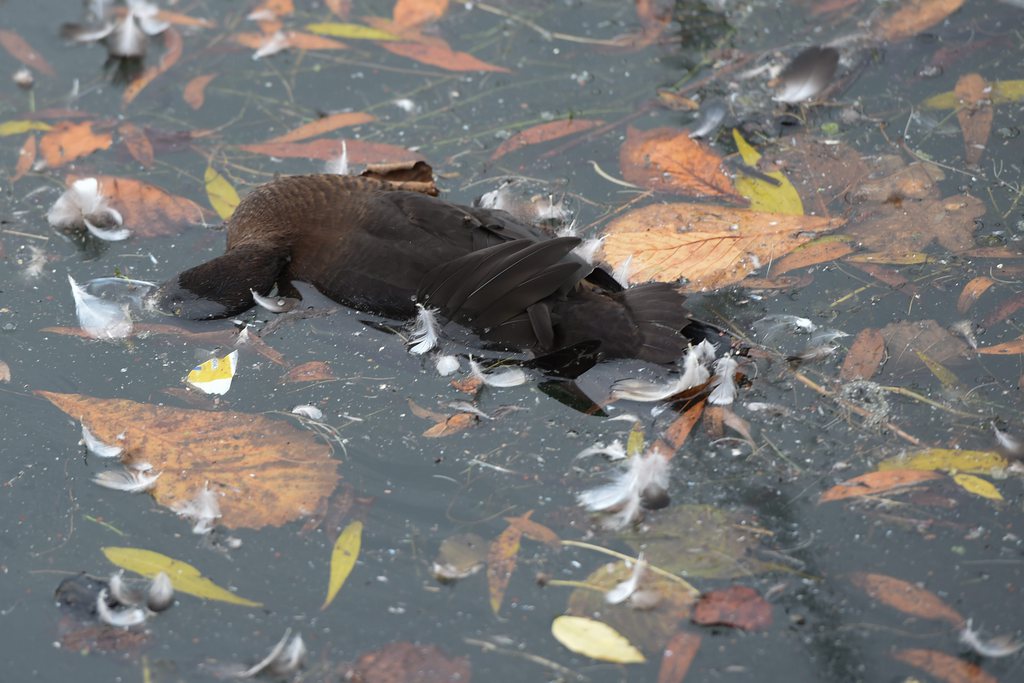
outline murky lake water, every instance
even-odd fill
[[[278,174],[320,172],[321,160],[268,158],[236,148],[272,138],[331,111],[367,111],[377,120],[334,135],[413,148],[433,165],[445,198],[464,204],[517,174],[567,197],[580,225],[594,226],[638,195],[600,175],[619,176],[619,149],[628,127],[687,126],[696,115],[656,104],[658,89],[680,89],[688,97],[731,99],[735,123],[761,146],[781,111],[759,77],[715,79],[708,65],[774,50],[791,57],[802,46],[838,39],[889,8],[862,3],[815,17],[812,2],[729,4],[724,15],[689,2],[670,7],[675,17],[648,47],[612,48],[599,42],[642,29],[633,2],[531,2],[452,5],[436,26],[437,36],[506,72],[452,72],[390,54],[373,42],[344,39],[350,50],[284,52],[258,60],[228,37],[257,29],[241,3],[179,2],[171,10],[215,22],[215,28],[183,28],[183,58],[126,105],[104,71],[104,46],[64,44],[59,24],[80,19],[78,4],[43,0],[0,4],[0,27],[20,35],[55,68],[52,77],[37,70],[33,90],[21,90],[8,78],[20,65],[0,52],[0,122],[26,120],[35,111],[70,107],[109,127],[126,120],[147,131],[157,150],[152,167],[143,169],[120,142],[63,167],[29,172],[0,194],[0,359],[10,367],[12,382],[1,385],[0,680],[205,680],[203,661],[255,663],[289,627],[302,633],[311,652],[297,680],[339,680],[348,663],[397,640],[437,646],[447,657],[466,657],[475,680],[656,680],[667,633],[640,643],[649,663],[619,666],[572,654],[550,635],[551,621],[566,611],[571,589],[537,579],[582,581],[611,558],[583,547],[551,548],[525,538],[498,617],[492,613],[484,571],[447,587],[435,581],[430,567],[444,538],[471,531],[489,543],[507,528],[506,518],[526,514],[559,535],[634,555],[648,539],[603,531],[575,503],[574,494],[603,481],[604,463],[573,460],[586,446],[629,437],[631,423],[579,411],[538,373],[523,387],[483,390],[476,406],[501,416],[446,438],[422,436],[433,423],[416,415],[410,403],[445,414],[466,398],[386,331],[363,324],[373,317],[348,311],[286,325],[264,339],[292,365],[324,360],[338,380],[318,383],[283,383],[284,367],[244,349],[234,386],[219,403],[200,399],[199,408],[269,414],[315,403],[337,432],[334,454],[352,506],[347,515],[304,533],[301,524],[231,531],[242,546],[225,552],[196,539],[188,524],[147,496],[112,492],[89,481],[105,464],[85,455],[77,422],[31,392],[41,390],[188,408],[181,379],[196,362],[221,349],[169,335],[106,344],[41,330],[77,324],[66,275],[81,281],[120,273],[155,282],[223,252],[223,232],[195,225],[175,235],[110,243],[70,238],[48,227],[45,215],[71,174],[137,178],[208,207],[203,171],[216,167],[241,194]],[[885,425],[876,428],[798,381],[788,363],[762,360],[733,410],[750,424],[754,442],[714,436],[700,424],[673,460],[672,507],[647,515],[652,524],[699,503],[730,514],[725,523],[675,529],[681,553],[694,553],[688,578],[702,592],[741,583],[770,600],[772,624],[752,632],[680,622],[678,629],[703,636],[687,680],[802,681],[895,680],[922,673],[892,655],[917,648],[957,656],[1002,682],[1021,679],[1021,658],[982,658],[961,645],[950,622],[911,616],[874,601],[849,578],[856,572],[887,575],[927,588],[988,634],[1021,637],[1022,489],[1019,474],[995,481],[1003,501],[973,495],[951,483],[866,505],[818,504],[821,492],[915,446],[889,428],[894,425],[930,447],[995,450],[990,422],[1023,436],[1018,354],[948,360],[959,382],[951,388],[892,348],[878,384],[903,388],[949,409],[889,391]],[[989,82],[1019,79],[1024,70],[1020,6],[974,1],[917,38],[845,50],[841,72],[853,81],[826,106],[793,111],[818,138],[840,140],[864,157],[919,151],[944,165],[941,197],[967,192],[986,205],[973,237],[978,247],[1016,247],[1024,233],[1022,99],[995,105],[992,133],[979,169],[967,171],[956,117],[934,109],[916,123],[907,120],[926,98],[952,90],[961,74],[980,72]],[[979,340],[986,347],[1020,336],[1019,318],[992,314],[1020,299],[1021,261],[953,256],[932,245],[930,262],[887,268],[906,282],[890,287],[848,261],[814,267],[812,283],[783,290],[728,289],[692,297],[696,316],[742,332],[768,313],[796,314],[850,334],[900,321],[996,320]],[[101,547],[143,547],[192,564],[218,584],[265,605],[254,609],[181,595],[173,608],[105,649],[88,636],[75,641],[53,595],[61,581],[81,572],[104,578],[113,570]],[[566,117],[622,123],[565,148],[569,137],[490,159],[496,147],[516,131]],[[321,612],[334,538],[352,518],[366,523],[357,565],[334,603]],[[607,414],[634,413],[651,442],[675,415],[622,401]],[[963,285],[979,274],[998,281],[978,310],[955,311]],[[833,389],[843,352],[799,369],[805,376]],[[338,19],[318,2],[301,2],[285,28]],[[11,176],[26,134],[0,137],[0,166]],[[393,3],[354,1],[349,21],[390,15]],[[181,98],[186,82],[215,73],[198,110]],[[612,379],[641,372],[641,362],[617,362],[600,371]],[[722,155],[735,152],[730,134],[722,132],[713,145]],[[46,260],[40,276],[25,274],[35,249]],[[752,402],[782,406],[782,416],[749,409]],[[156,38],[145,63],[157,64],[164,49]],[[188,327],[193,330],[233,329],[222,320]],[[836,216],[848,208],[840,196],[828,208]],[[251,311],[241,319],[259,324],[267,315]],[[657,194],[639,203],[678,199]]]

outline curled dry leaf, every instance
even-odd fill
[[[710,146],[689,137],[689,131],[666,127],[643,131],[630,127],[625,141],[620,149],[620,167],[624,178],[630,182],[655,190],[699,197],[715,197],[735,200],[739,199],[728,176],[722,168],[722,160]]]
[[[572,118],[542,123],[517,132],[499,145],[489,157],[492,161],[526,146],[543,143],[594,128],[605,123],[601,120]]]
[[[601,252],[605,261],[617,269],[627,258],[632,258],[629,280],[633,284],[649,281],[675,282],[685,279],[687,291],[718,288],[738,282],[761,265],[786,254],[817,236],[834,228],[837,224],[828,218],[765,213],[712,205],[674,203],[649,205],[621,216],[606,227]]]
[[[40,391],[40,395],[71,416],[89,423],[99,440],[124,445],[124,463],[145,462],[164,473],[150,492],[158,503],[170,508],[187,504],[206,485],[219,496],[220,523],[229,528],[256,528],[281,525],[314,512],[331,494],[339,480],[336,461],[330,457],[330,448],[310,433],[281,420],[231,411],[212,412],[139,403],[127,400],[95,398],[77,394],[64,394]]]
[[[965,149],[965,161],[970,166],[975,166],[979,163],[984,152],[991,131],[993,119],[993,110],[991,102],[991,87],[982,76],[976,73],[962,75],[956,85],[954,91],[960,100],[961,105],[957,112],[957,118],[963,133]]]
[[[52,168],[63,165],[99,150],[109,149],[113,142],[113,135],[109,132],[98,132],[94,130],[95,122],[89,121],[78,123],[64,121],[57,124],[40,138],[39,150],[46,164]]]
[[[858,379],[870,379],[878,371],[885,356],[885,339],[877,328],[865,328],[858,333],[853,342],[840,370],[840,379],[847,381]]]
[[[211,215],[196,203],[186,198],[170,194],[158,187],[130,178],[111,176],[96,176],[104,194],[118,210],[135,237],[154,237],[177,234],[185,227],[204,223]],[[65,182],[70,186],[80,176],[68,175]]]
[[[727,588],[703,594],[693,610],[692,622],[703,625],[724,625],[749,631],[767,628],[772,622],[772,606],[754,589],[748,586],[734,585]]]
[[[895,12],[884,18],[874,26],[873,34],[882,40],[895,41],[909,38],[939,23],[962,6],[965,0],[906,0]]]
[[[904,580],[882,574],[856,572],[850,575],[853,584],[864,591],[872,598],[906,614],[920,618],[947,621],[959,629],[964,623],[964,618],[954,609],[933,593]]]
[[[201,108],[205,101],[205,90],[209,83],[218,75],[214,73],[197,76],[190,80],[186,85],[183,92],[183,97],[185,101],[192,109],[197,110]]]
[[[868,473],[843,482],[825,491],[819,498],[819,503],[830,502],[838,500],[875,495],[883,493],[895,493],[924,482],[940,479],[941,475],[931,471],[902,469]]]
[[[937,680],[952,683],[1000,683],[996,677],[986,672],[979,666],[952,655],[942,652],[924,649],[900,649],[892,653],[893,658],[927,672]]]

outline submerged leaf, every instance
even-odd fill
[[[490,545],[487,557],[487,577],[491,608],[495,616],[499,613],[508,584],[517,563],[517,557],[523,532],[519,526],[510,524]]]
[[[620,166],[624,178],[628,181],[654,190],[701,197],[735,198],[736,194],[732,184],[722,167],[722,159],[711,147],[691,138],[687,131],[666,127],[643,131],[630,127],[627,133],[627,139],[620,149]]]
[[[571,651],[597,660],[623,664],[646,662],[644,655],[623,636],[610,626],[602,622],[583,617],[563,615],[555,618],[551,625],[552,634],[561,644]]]
[[[259,607],[263,604],[243,598],[220,587],[202,575],[198,569],[189,564],[154,551],[129,547],[108,547],[101,548],[108,560],[117,566],[152,579],[162,572],[169,577],[175,590],[198,597],[251,607]]]
[[[367,40],[386,41],[401,40],[400,37],[383,30],[353,23],[331,22],[308,23],[305,28],[313,34],[358,40]]]
[[[983,451],[932,448],[887,459],[878,464],[878,471],[899,470],[935,470],[951,472],[964,472],[978,474],[988,474],[1006,468],[1009,464],[1006,458],[994,451]]]
[[[953,608],[947,604],[932,592],[904,580],[881,574],[856,572],[850,575],[853,584],[865,591],[872,598],[904,613],[920,618],[946,621],[959,628],[964,622],[964,618]]]
[[[324,610],[331,604],[344,584],[354,567],[360,552],[363,523],[357,520],[346,526],[337,539],[333,547],[330,565],[329,583],[326,597],[320,609]]]
[[[940,479],[940,475],[930,471],[902,469],[892,469],[879,472],[873,472],[858,476],[834,486],[823,493],[819,498],[819,502],[828,502],[850,498],[869,496],[884,493],[894,493],[923,482]]]
[[[1002,501],[1004,498],[996,486],[986,480],[971,474],[958,473],[953,475],[953,479],[955,483],[968,492],[991,500]]]

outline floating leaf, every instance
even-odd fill
[[[231,411],[209,411],[175,408],[120,399],[104,399],[75,394],[37,392],[71,417],[89,424],[94,435],[103,442],[120,444],[125,450],[124,463],[145,462],[163,474],[150,492],[158,504],[174,509],[189,501],[206,486],[217,494],[221,513],[220,524],[229,528],[258,528],[269,525],[278,526],[310,514],[330,496],[338,481],[337,462],[330,457],[330,448],[309,431],[292,426],[288,421]]]
[[[762,174],[777,181],[776,185],[754,175],[740,173],[733,182],[738,193],[749,200],[751,210],[785,214],[801,215],[805,213],[802,201],[796,189],[781,171],[773,171]],[[742,159],[747,166],[756,169],[761,156],[742,136],[734,127],[732,134]]]
[[[32,168],[36,159],[37,151],[37,139],[35,135],[30,135],[25,140],[20,150],[16,164],[14,173],[11,177],[11,183],[15,182],[26,175]]]
[[[487,577],[491,608],[495,616],[499,613],[508,584],[516,565],[522,534],[521,529],[514,525],[510,525],[492,542],[488,551],[487,564]]]
[[[981,295],[996,283],[995,279],[985,276],[979,276],[974,278],[965,285],[958,299],[957,308],[958,313],[964,313],[971,308]]]
[[[736,198],[736,191],[722,167],[722,160],[710,146],[690,138],[688,131],[665,127],[642,131],[629,127],[625,141],[620,149],[620,166],[624,178],[631,182],[654,190],[703,197]]]
[[[960,99],[962,105],[957,111],[957,118],[963,133],[965,149],[965,160],[968,165],[975,166],[979,163],[984,152],[991,131],[994,114],[990,99],[991,88],[982,76],[975,73],[962,75],[958,80],[954,91]]]
[[[702,399],[692,406],[686,409],[683,414],[676,418],[663,433],[661,438],[652,447],[660,452],[674,454],[685,442],[703,412],[706,401]]]
[[[897,470],[934,470],[952,472],[964,472],[978,474],[990,474],[994,471],[1001,470],[1008,466],[1008,461],[998,453],[991,451],[963,450],[931,448],[884,460],[878,464],[878,471]]]
[[[102,133],[96,132],[93,128],[94,122],[89,121],[78,123],[64,121],[59,123],[41,137],[39,146],[39,150],[46,164],[51,168],[60,166],[99,150],[109,149],[113,142],[113,136],[108,132]]]
[[[964,619],[958,612],[933,593],[906,581],[882,574],[856,572],[850,575],[852,583],[863,590],[872,598],[906,614],[920,618],[946,621],[958,628],[963,625]]]
[[[1024,100],[1024,80],[1009,80],[1005,81],[996,81],[991,84],[991,90],[988,94],[988,98],[993,105],[1009,103]],[[921,106],[934,109],[957,109],[961,104],[961,97],[954,90],[931,97],[923,102]]]
[[[858,333],[850,347],[840,370],[840,378],[846,381],[858,379],[870,379],[878,371],[885,356],[885,340],[878,328],[865,328]]]
[[[892,657],[897,660],[909,664],[934,676],[936,680],[948,683],[1000,683],[996,677],[986,672],[980,666],[943,652],[924,649],[900,649],[892,652]]]
[[[952,476],[955,483],[968,492],[991,500],[1001,501],[1005,499],[994,484],[986,480],[970,474],[957,473]]]
[[[977,349],[978,354],[991,355],[1011,355],[1024,354],[1024,335],[1016,339],[1000,344],[987,347],[981,347]]]
[[[984,216],[987,210],[983,202],[971,195],[956,195],[942,199],[927,199],[878,204],[866,206],[851,217],[843,231],[867,248],[900,259],[909,254],[916,254],[935,241],[950,251],[961,252],[975,247],[974,233],[978,227],[977,220]],[[896,260],[892,263],[906,263],[907,260]],[[873,261],[882,262],[876,256]],[[915,258],[912,262],[922,262]]]
[[[330,565],[329,584],[326,598],[320,609],[324,610],[332,603],[353,569],[360,552],[363,523],[357,520],[346,526],[335,542],[332,552]]]
[[[264,144],[271,144],[295,142],[318,136],[342,128],[375,121],[377,117],[361,112],[347,112],[329,115],[301,126],[284,134],[268,140]]]
[[[895,493],[924,482],[938,479],[942,476],[932,471],[904,469],[892,469],[884,471],[873,472],[858,476],[834,486],[823,493],[819,498],[819,503],[889,493]]]
[[[882,19],[874,28],[874,35],[882,40],[897,41],[911,37],[939,23],[962,6],[964,0],[907,0],[892,14]]]
[[[328,381],[337,379],[333,372],[328,364],[322,361],[310,361],[290,369],[284,376],[283,381],[287,383],[302,382],[317,382]]]
[[[319,35],[360,40],[392,41],[401,39],[400,37],[383,30],[353,23],[330,22],[308,23],[305,28],[312,33]]]
[[[47,131],[52,130],[53,126],[42,121],[34,120],[12,120],[0,123],[0,137],[16,135],[31,131]]]
[[[754,589],[747,586],[734,585],[727,588],[703,594],[695,606],[691,618],[694,623],[705,625],[723,625],[749,631],[768,628],[772,622],[772,606]]]
[[[151,579],[162,572],[170,578],[175,590],[198,597],[251,607],[261,607],[262,603],[251,601],[222,588],[203,576],[197,568],[189,564],[154,551],[137,548],[108,546],[101,549],[111,563],[126,570],[134,572]]]
[[[129,227],[135,237],[153,237],[177,234],[185,227],[204,223],[209,212],[189,199],[171,194],[156,186],[131,178],[111,176],[95,176],[103,189],[103,193],[122,214],[125,225]],[[68,185],[79,179],[78,175],[70,175],[65,179]]]
[[[583,617],[563,615],[554,619],[551,626],[552,634],[561,644],[571,651],[597,660],[623,664],[646,662],[644,655],[616,630],[602,622]]]
[[[665,646],[658,675],[657,683],[682,683],[700,647],[702,640],[701,635],[680,631],[673,635]]]
[[[469,53],[453,50],[446,41],[439,37],[433,36],[423,36],[415,42],[387,42],[380,44],[384,49],[394,54],[411,59],[418,62],[453,72],[488,72],[511,73],[510,69],[486,62]]]
[[[504,518],[509,525],[518,528],[524,536],[533,540],[539,542],[556,547],[560,547],[560,540],[557,534],[548,527],[530,519],[533,511],[531,510],[518,517],[508,517]]]
[[[469,413],[459,413],[444,418],[423,432],[423,436],[430,438],[437,438],[449,436],[460,433],[473,426],[477,423],[478,418],[475,414]]]
[[[604,231],[604,241],[601,248],[604,260],[616,268],[631,257],[629,283],[642,283],[650,280],[673,282],[685,279],[688,292],[719,288],[738,282],[761,265],[781,256],[814,238],[815,233],[831,230],[836,225],[828,218],[765,213],[714,205],[679,203],[649,205],[625,214],[609,224]]]
[[[591,129],[603,124],[603,120],[570,118],[561,120],[548,122],[529,127],[516,133],[500,144],[489,157],[492,161],[527,146],[546,142]]]
[[[205,89],[212,80],[217,77],[217,74],[205,74],[192,78],[186,85],[183,92],[183,97],[185,101],[192,109],[197,110],[201,108],[205,101]]]
[[[164,44],[164,52],[158,64],[147,68],[140,76],[127,85],[122,95],[122,104],[127,107],[151,82],[174,66],[179,60],[183,53],[184,43],[180,32],[172,27],[163,32]]]
[[[20,62],[33,69],[48,76],[55,76],[56,72],[50,64],[19,35],[14,31],[6,29],[0,29],[0,47],[2,47]]]
[[[784,257],[773,263],[771,271],[776,277],[795,270],[809,267],[815,265],[834,261],[854,252],[855,248],[850,238],[843,235],[829,235],[817,239],[798,247]]]
[[[205,172],[204,181],[207,194],[210,204],[222,219],[227,220],[233,213],[240,201],[237,192],[227,179],[225,178],[211,166],[208,166]]]
[[[154,150],[152,145],[144,131],[137,126],[131,123],[126,121],[117,128],[122,140],[133,158],[146,168],[150,168],[154,162]]]

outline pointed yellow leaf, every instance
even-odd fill
[[[357,24],[337,22],[321,22],[306,24],[305,29],[315,34],[342,38],[383,41],[391,41],[400,40],[399,37],[389,32]]]
[[[932,448],[888,459],[879,463],[878,470],[882,471],[894,469],[929,470],[986,474],[1008,467],[1008,461],[997,452]]]
[[[207,166],[204,179],[208,197],[210,204],[221,218],[225,220],[229,218],[240,201],[238,194],[232,185],[211,166]]]
[[[166,573],[177,591],[198,597],[251,607],[261,607],[262,603],[248,600],[220,587],[201,575],[200,571],[191,565],[156,552],[138,548],[124,547],[105,547],[101,549],[108,560],[117,566],[151,579],[161,572]]]
[[[960,473],[953,475],[954,481],[965,490],[976,495],[992,500],[1002,501],[1004,499],[1000,492],[991,482],[973,475]]]
[[[52,126],[42,121],[28,120],[13,120],[0,123],[0,137],[15,135],[35,130],[48,131],[52,129]]]
[[[774,171],[762,174],[777,181],[777,185],[752,175],[741,173],[734,179],[734,185],[739,193],[750,201],[750,210],[793,215],[804,215],[804,209],[801,199],[795,188],[781,171]],[[741,135],[737,130],[733,129],[733,137],[744,163],[754,169],[761,156]]]
[[[324,610],[331,604],[349,576],[354,566],[360,552],[363,523],[357,520],[349,524],[340,534],[334,545],[331,558],[328,590],[325,600],[320,609]]]
[[[571,651],[597,660],[625,664],[646,662],[645,656],[622,635],[612,627],[602,622],[582,617],[563,615],[554,620],[551,627],[552,635],[564,646]]]
[[[640,456],[643,452],[645,443],[645,436],[642,424],[637,421],[632,428],[629,434],[626,447],[626,453],[628,457]]]
[[[915,353],[926,366],[939,381],[945,389],[952,390],[960,385],[958,377],[950,370],[943,365],[922,352],[915,349]]]

